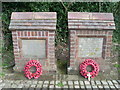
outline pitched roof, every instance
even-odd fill
[[[101,29],[99,30],[103,29],[110,30],[114,30],[115,29],[114,18],[112,13],[96,13],[82,12],[68,12],[68,27],[70,30],[73,29]]]
[[[9,28],[11,30],[21,30],[28,29],[32,30],[30,29],[45,30],[55,30],[56,28],[56,12],[13,12],[11,16],[11,20]]]

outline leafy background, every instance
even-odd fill
[[[3,66],[8,66],[14,62],[13,51],[12,38],[11,31],[8,29],[10,21],[11,13],[14,12],[57,12],[57,22],[56,39],[56,50],[59,51],[56,55],[57,55],[58,59],[61,59],[61,58],[59,58],[60,55],[64,54],[63,57],[65,56],[65,58],[62,58],[63,59],[68,59],[69,56],[66,56],[69,51],[68,48],[68,43],[69,45],[68,38],[69,34],[67,22],[67,13],[70,12],[102,12],[113,13],[114,15],[116,27],[116,30],[114,30],[113,37],[113,42],[117,44],[120,44],[120,2],[3,2],[2,5],[2,19],[4,43],[3,48],[2,46],[3,52]],[[120,47],[116,47],[118,48],[116,49],[120,51]],[[64,63],[61,65],[58,66],[61,67]],[[59,64],[62,62],[58,62]],[[66,65],[66,60],[65,63]]]

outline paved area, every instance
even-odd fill
[[[0,80],[0,89],[5,90],[8,88],[12,88],[12,89],[13,90],[13,88],[17,88],[17,89],[18,90],[18,88],[23,88],[21,89],[24,90],[25,89],[30,90],[40,90],[40,89],[42,90],[47,89],[45,90],[50,89],[48,90],[62,89],[62,90],[66,89],[70,90],[68,89],[79,89],[94,90],[120,90],[120,80],[99,80],[93,81],[93,80],[89,82],[90,81],[76,81],[78,80],[72,81],[62,81],[64,80],[60,81],[59,80],[55,81],[45,81],[29,80]]]

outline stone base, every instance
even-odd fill
[[[78,75],[79,74],[78,71],[72,70],[68,71],[68,74],[71,75]]]
[[[18,68],[19,67],[15,65],[13,68],[14,71],[17,72],[22,72],[23,70],[24,69]]]
[[[79,74],[79,70],[75,70],[73,67],[69,67],[67,68],[68,70],[68,74],[71,75],[78,75]]]
[[[100,70],[97,76],[94,78],[92,78],[96,80],[107,79],[111,79],[109,80],[114,79],[119,79],[119,76],[117,70],[113,69],[115,70],[109,69],[107,67],[107,70],[103,69],[105,70]],[[77,76],[82,77],[80,74],[80,72],[79,67],[76,71],[74,68],[75,67],[68,67],[68,75],[79,75]]]

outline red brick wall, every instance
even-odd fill
[[[71,66],[73,70],[78,70],[79,68],[79,64],[85,60],[85,59],[89,59],[89,57],[83,58],[84,57],[79,57],[78,54],[78,38],[81,37],[99,37],[97,38],[101,37],[104,38],[103,41],[103,46],[102,57],[98,58],[94,57],[96,58],[90,58],[95,60],[99,63],[97,64],[100,64],[100,70],[101,70],[105,69],[101,66],[105,64],[106,60],[108,60],[110,57],[110,53],[112,42],[112,32],[113,34],[112,30],[70,30],[70,68]]]
[[[55,39],[55,31],[45,31],[47,30],[43,31],[39,31],[35,30],[36,31],[31,30],[19,31],[21,30],[17,31],[19,30],[14,30],[13,32],[12,30],[12,35],[13,41],[14,51],[15,63],[16,65],[14,69],[17,71],[22,71],[24,67],[24,66],[26,63],[27,62],[30,60],[34,59],[35,60],[39,60],[43,67],[42,66],[43,70],[43,74],[45,74],[54,71],[52,72],[56,71],[55,58],[55,45],[54,47]],[[47,57],[43,59],[35,58],[25,58],[22,56],[20,46],[21,48],[21,39],[45,39],[46,41],[46,50],[47,48],[46,53]]]

